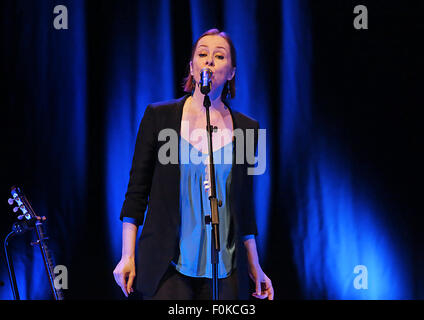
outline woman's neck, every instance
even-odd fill
[[[227,108],[221,99],[221,94],[217,94],[216,92],[210,92],[209,97],[211,102],[210,111],[210,112],[214,112],[215,111],[221,113],[228,109]],[[191,104],[192,108],[199,112],[205,113],[206,108],[203,106],[204,96],[200,91],[198,87],[196,86],[195,90],[191,98]]]

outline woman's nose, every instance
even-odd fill
[[[214,65],[213,58],[208,58],[206,61],[206,65],[211,66],[213,66]]]

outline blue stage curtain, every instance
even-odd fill
[[[410,194],[399,196],[397,182],[410,187],[407,180],[393,168],[407,170],[409,161],[400,155],[393,158],[401,148],[396,142],[410,137],[407,129],[416,125],[409,118],[398,124],[400,138],[390,132],[399,109],[366,102],[358,88],[377,87],[371,77],[385,69],[366,72],[350,80],[360,63],[351,58],[353,53],[365,64],[365,59],[355,44],[376,34],[353,33],[353,7],[349,1],[326,4],[304,0],[261,1],[257,0],[180,1],[166,0],[151,1],[49,0],[30,1],[2,0],[1,5],[1,83],[2,115],[1,137],[7,156],[1,179],[2,197],[6,199],[12,184],[19,184],[27,192],[37,212],[48,217],[48,229],[57,264],[66,265],[69,273],[69,288],[65,293],[70,298],[123,298],[111,274],[121,255],[122,227],[119,217],[127,186],[138,127],[147,105],[154,102],[181,97],[184,93],[181,87],[194,41],[207,29],[216,28],[229,32],[237,50],[236,97],[230,104],[235,109],[257,120],[266,133],[266,172],[255,177],[255,203],[259,235],[256,239],[262,267],[273,281],[276,298],[339,299],[404,299],[420,297],[419,274],[413,268],[411,243],[419,246],[415,233],[419,220],[410,216],[403,204]],[[28,234],[11,242],[21,299],[49,299],[50,295],[39,252],[28,246],[33,238]],[[53,8],[60,3],[68,8],[68,30],[55,30]],[[0,264],[0,299],[12,299],[5,263]],[[382,42],[388,48],[366,67],[378,66],[379,59],[391,52],[391,46]],[[6,235],[14,218],[10,214],[1,227],[2,234]],[[3,200],[1,210],[12,212]],[[394,100],[385,97],[381,91],[385,104]],[[382,140],[385,146],[398,146],[382,150]],[[369,41],[367,53],[373,52]],[[373,159],[365,157],[371,152]]]
[[[283,212],[288,215],[290,223],[290,236],[302,297],[309,299],[413,299],[412,284],[408,275],[412,272],[407,240],[393,233],[393,221],[387,218],[393,213],[389,205],[383,204],[384,194],[373,176],[364,174],[365,170],[355,161],[354,146],[346,134],[352,123],[332,123],[328,126],[322,113],[317,107],[330,102],[317,100],[318,95],[314,90],[319,79],[326,78],[321,74],[314,74],[313,64],[326,63],[313,56],[316,52],[313,26],[311,20],[313,13],[308,2],[283,0],[281,10],[282,22],[282,46],[280,72],[282,78],[281,87],[280,144],[279,155],[281,167],[280,175]],[[338,96],[339,85],[347,83],[355,87],[347,72],[342,79],[329,79],[332,100]],[[351,105],[349,96],[339,99],[337,107],[340,113],[350,112],[351,108],[361,111],[362,105]],[[319,17],[335,23],[327,22],[328,34],[334,34],[338,16],[329,14]],[[329,57],[338,55],[347,65],[353,61],[354,51],[351,55],[339,53],[328,53]],[[334,4],[335,10],[350,13]],[[353,21],[354,14],[343,22]],[[354,132],[361,131],[355,124]]]
[[[4,197],[10,196],[9,189],[14,184],[19,185],[27,195],[38,215],[48,217],[47,229],[51,242],[51,248],[57,264],[62,264],[71,269],[72,262],[79,240],[78,235],[88,232],[84,207],[88,192],[87,179],[87,165],[88,161],[86,104],[87,80],[85,24],[85,12],[84,1],[61,1],[69,10],[68,30],[56,30],[53,25],[55,1],[6,1],[2,3],[2,77],[4,77],[2,94],[5,104],[2,132],[2,137],[8,139],[5,143],[12,155],[7,162],[8,166],[2,177],[2,193]],[[10,251],[15,264],[17,280],[21,299],[47,299],[51,297],[47,278],[39,249],[29,245],[35,238],[29,234],[10,240]],[[2,262],[1,269],[1,279],[4,285],[0,287],[2,299],[13,299],[5,266]],[[13,212],[7,207],[2,207],[4,212]],[[7,221],[13,221],[13,217],[9,213]],[[6,222],[2,232],[6,232]]]

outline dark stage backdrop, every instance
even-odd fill
[[[214,27],[227,31],[233,39],[237,50],[237,95],[232,107],[258,120],[267,133],[265,174],[255,177],[255,198],[259,235],[257,239],[262,267],[273,281],[276,299],[424,299],[423,255],[424,243],[421,195],[418,127],[421,120],[417,112],[422,103],[422,75],[415,45],[423,40],[423,2],[375,1],[266,1],[250,0],[188,1],[4,0],[0,3],[1,45],[1,114],[2,166],[0,183],[1,235],[3,240],[15,218],[7,202],[10,187],[15,184],[22,186],[39,215],[47,215],[50,240],[57,263],[68,268],[68,287],[64,295],[69,299],[119,299],[124,297],[111,274],[121,254],[121,225],[119,215],[127,185],[137,129],[145,108],[149,103],[182,96],[181,82],[186,73],[192,44],[201,33]],[[48,285],[39,252],[29,245],[35,235],[28,233],[10,242],[21,299],[50,299]],[[13,299],[3,254],[0,266],[0,299]],[[354,7],[363,4],[368,10],[368,29],[354,29]],[[53,23],[57,4],[66,6],[68,13],[68,29],[56,30]]]

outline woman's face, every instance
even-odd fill
[[[190,71],[196,82],[199,83],[200,79],[200,71],[207,66],[213,72],[212,79],[211,93],[218,89],[221,91],[227,80],[230,80],[234,77],[235,69],[232,65],[230,49],[229,45],[225,39],[218,35],[209,35],[200,39],[194,53],[193,59],[190,63]]]

